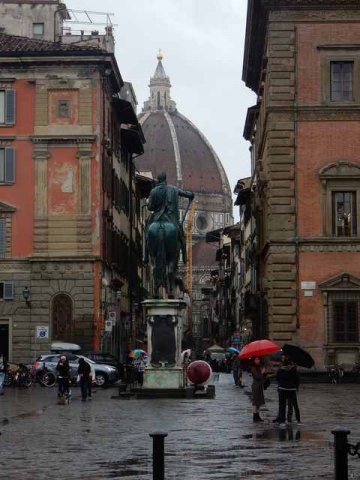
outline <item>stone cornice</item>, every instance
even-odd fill
[[[360,177],[360,163],[356,163],[343,160],[339,160],[339,161],[331,163],[325,166],[320,169],[319,174],[320,179],[324,181],[334,179],[343,179],[358,180]]]
[[[275,106],[269,106],[266,111],[266,118],[264,124],[264,130],[266,131],[267,124],[269,115],[276,114],[278,121],[280,116],[283,117],[288,121],[290,116],[297,114],[297,121],[342,121],[346,120],[351,121],[356,121],[360,120],[360,104],[347,104],[349,105],[340,104],[336,105],[315,105],[291,107]]]
[[[330,44],[318,45],[317,48],[319,50],[360,50],[360,44],[345,44],[339,43],[341,44]]]
[[[92,262],[101,261],[99,257],[89,254],[88,256],[80,255],[79,256],[75,255],[71,256],[71,255],[56,256],[52,255],[45,256],[42,254],[37,255],[35,254],[28,258],[29,263],[37,263],[35,262],[44,263],[51,263],[49,264],[58,263],[85,263]]]
[[[36,144],[61,144],[65,143],[78,144],[88,143],[90,144],[96,141],[96,135],[80,135],[82,136],[74,135],[75,136],[69,135],[58,135],[54,136],[41,135],[37,136],[31,136],[31,141]]]
[[[316,244],[327,245],[352,245],[357,244],[355,245],[360,245],[360,237],[303,237],[298,239],[298,244],[311,244],[318,245]]]
[[[345,7],[357,8],[360,9],[360,5],[358,0],[263,0],[263,4],[265,8],[278,9],[290,8],[293,9],[315,9],[322,10],[327,8],[334,9],[342,9]]]
[[[345,238],[323,237],[318,238],[305,238],[299,239],[298,243],[300,252],[360,252],[360,238]]]
[[[272,9],[269,22],[284,22],[288,23],[305,22],[348,22],[350,23],[359,21],[360,15],[360,4],[356,5],[337,7],[331,7],[327,6],[321,7],[306,7],[300,8],[300,7],[276,9]]]
[[[298,113],[298,121],[360,121],[360,105],[330,105],[328,106],[320,106],[298,107],[294,111]]]

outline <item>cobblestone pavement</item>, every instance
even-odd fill
[[[152,444],[147,433],[159,430],[170,433],[166,441],[166,479],[206,480],[271,479],[275,480],[304,479],[333,479],[333,457],[331,429],[338,425],[349,427],[352,432],[350,439],[353,443],[360,441],[359,405],[360,401],[360,384],[346,385],[305,385],[301,387],[299,398],[304,426],[281,430],[271,422],[277,412],[277,394],[274,384],[266,392],[267,405],[264,412],[265,424],[253,424],[249,396],[249,386],[243,390],[232,386],[230,375],[221,375],[216,387],[216,400],[114,400],[110,398],[117,390],[98,390],[91,402],[80,402],[80,392],[74,388],[72,403],[68,406],[57,406],[55,389],[47,389],[36,386],[28,390],[8,389],[0,401],[0,478],[10,480],[81,480],[120,479],[151,480]],[[350,458],[350,479],[360,480],[360,459]]]

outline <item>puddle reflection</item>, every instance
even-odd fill
[[[303,431],[297,428],[293,428],[292,426],[288,426],[285,428],[277,428],[265,430],[261,432],[256,432],[249,434],[242,435],[242,438],[247,439],[277,440],[281,442],[288,441],[290,442],[295,441],[302,441],[307,442],[309,441],[319,443],[317,444],[322,445],[325,443],[324,438],[320,435],[313,433],[314,432]]]

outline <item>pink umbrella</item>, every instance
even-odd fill
[[[248,344],[241,350],[239,355],[240,359],[245,359],[253,357],[269,355],[278,351],[282,348],[271,341],[266,339],[262,340],[257,340],[252,342]]]

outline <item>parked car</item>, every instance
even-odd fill
[[[124,367],[123,365],[117,357],[111,354],[102,352],[94,353],[96,352],[85,352],[84,356],[92,360],[96,363],[112,366],[118,369],[119,375],[122,380],[124,376]]]
[[[117,368],[111,366],[98,363],[95,362],[82,355],[74,354],[66,354],[69,362],[72,379],[75,381],[77,374],[79,358],[81,357],[90,364],[95,371],[95,383],[97,386],[104,387],[117,381],[119,377]],[[34,367],[35,371],[45,368],[56,373],[56,367],[60,357],[60,354],[51,354],[46,354],[40,355],[36,361]]]

